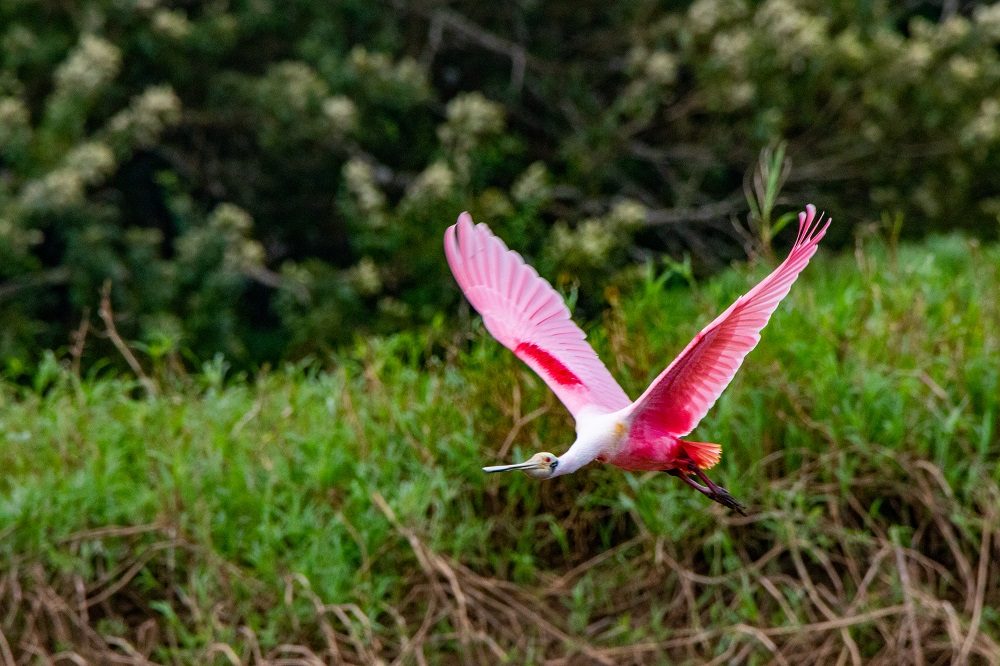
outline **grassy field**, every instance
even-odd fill
[[[161,378],[159,395],[147,398],[134,380],[78,378],[54,359],[40,370],[32,387],[0,384],[0,660],[43,664],[47,658],[127,663],[515,663],[1000,663],[1000,419],[1000,248],[950,236],[896,249],[871,238],[843,257],[817,256],[779,310],[733,384],[692,437],[724,444],[724,457],[712,476],[752,508],[749,518],[733,515],[664,474],[629,474],[595,464],[569,477],[542,483],[521,476],[485,477],[479,466],[547,450],[561,452],[574,438],[570,418],[541,382],[475,324],[452,321],[426,331],[366,342],[326,363],[283,367],[252,379],[226,378],[220,362],[186,378]],[[594,343],[630,395],[636,395],[699,329],[770,268],[759,264],[688,286],[678,276],[641,280],[614,298],[603,319],[588,326]]]

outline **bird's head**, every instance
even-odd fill
[[[550,478],[554,475],[559,463],[558,457],[551,453],[545,452],[541,452],[534,455],[525,462],[515,464],[485,467],[483,469],[484,472],[491,473],[511,471],[519,470],[536,479],[546,479]]]

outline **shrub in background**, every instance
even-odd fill
[[[60,348],[96,305],[100,285],[110,278],[120,331],[152,354],[225,355],[241,366],[328,349],[363,333],[379,333],[429,320],[458,299],[439,251],[441,230],[464,208],[488,223],[565,288],[580,282],[584,311],[597,311],[602,285],[631,280],[632,268],[667,255],[691,254],[700,270],[768,247],[771,216],[814,199],[839,219],[831,241],[848,238],[851,225],[889,215],[907,219],[907,234],[961,227],[995,235],[1000,195],[995,175],[1000,169],[1000,4],[966,3],[962,14],[936,3],[698,0],[667,11],[650,0],[580,8],[563,0],[498,8],[474,3],[267,2],[203,4],[90,0],[69,6],[7,1],[0,11],[0,351],[12,375],[47,348]],[[750,176],[762,150],[781,144],[788,162],[772,164],[785,189],[762,206]],[[96,339],[85,349],[90,362],[108,350]]]

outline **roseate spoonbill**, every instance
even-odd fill
[[[484,224],[475,224],[467,212],[445,231],[444,246],[447,261],[462,291],[481,316],[488,331],[541,377],[576,419],[576,440],[562,456],[541,452],[524,462],[483,468],[488,473],[519,470],[536,479],[548,479],[571,473],[594,460],[635,471],[666,471],[725,507],[744,513],[744,507],[724,488],[711,481],[704,472],[720,462],[722,445],[681,439],[694,429],[731,381],[746,355],[755,347],[768,320],[815,252],[830,223],[810,205],[799,216],[799,233],[787,258],[769,275],[702,330],[634,403],[630,400],[585,339],[558,293]]]

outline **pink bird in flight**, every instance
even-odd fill
[[[799,233],[787,258],[769,275],[703,329],[635,402],[631,401],[590,346],[555,289],[484,224],[475,224],[467,212],[445,231],[444,246],[449,266],[466,297],[481,315],[488,331],[541,377],[571,413],[576,421],[576,440],[561,457],[544,451],[521,463],[482,468],[489,473],[519,470],[534,478],[547,479],[571,473],[595,460],[633,471],[666,471],[715,501],[743,514],[745,509],[726,489],[710,480],[704,472],[720,462],[722,445],[681,439],[695,428],[732,380],[746,355],[755,347],[768,320],[817,249],[830,223],[810,204],[799,216]]]

